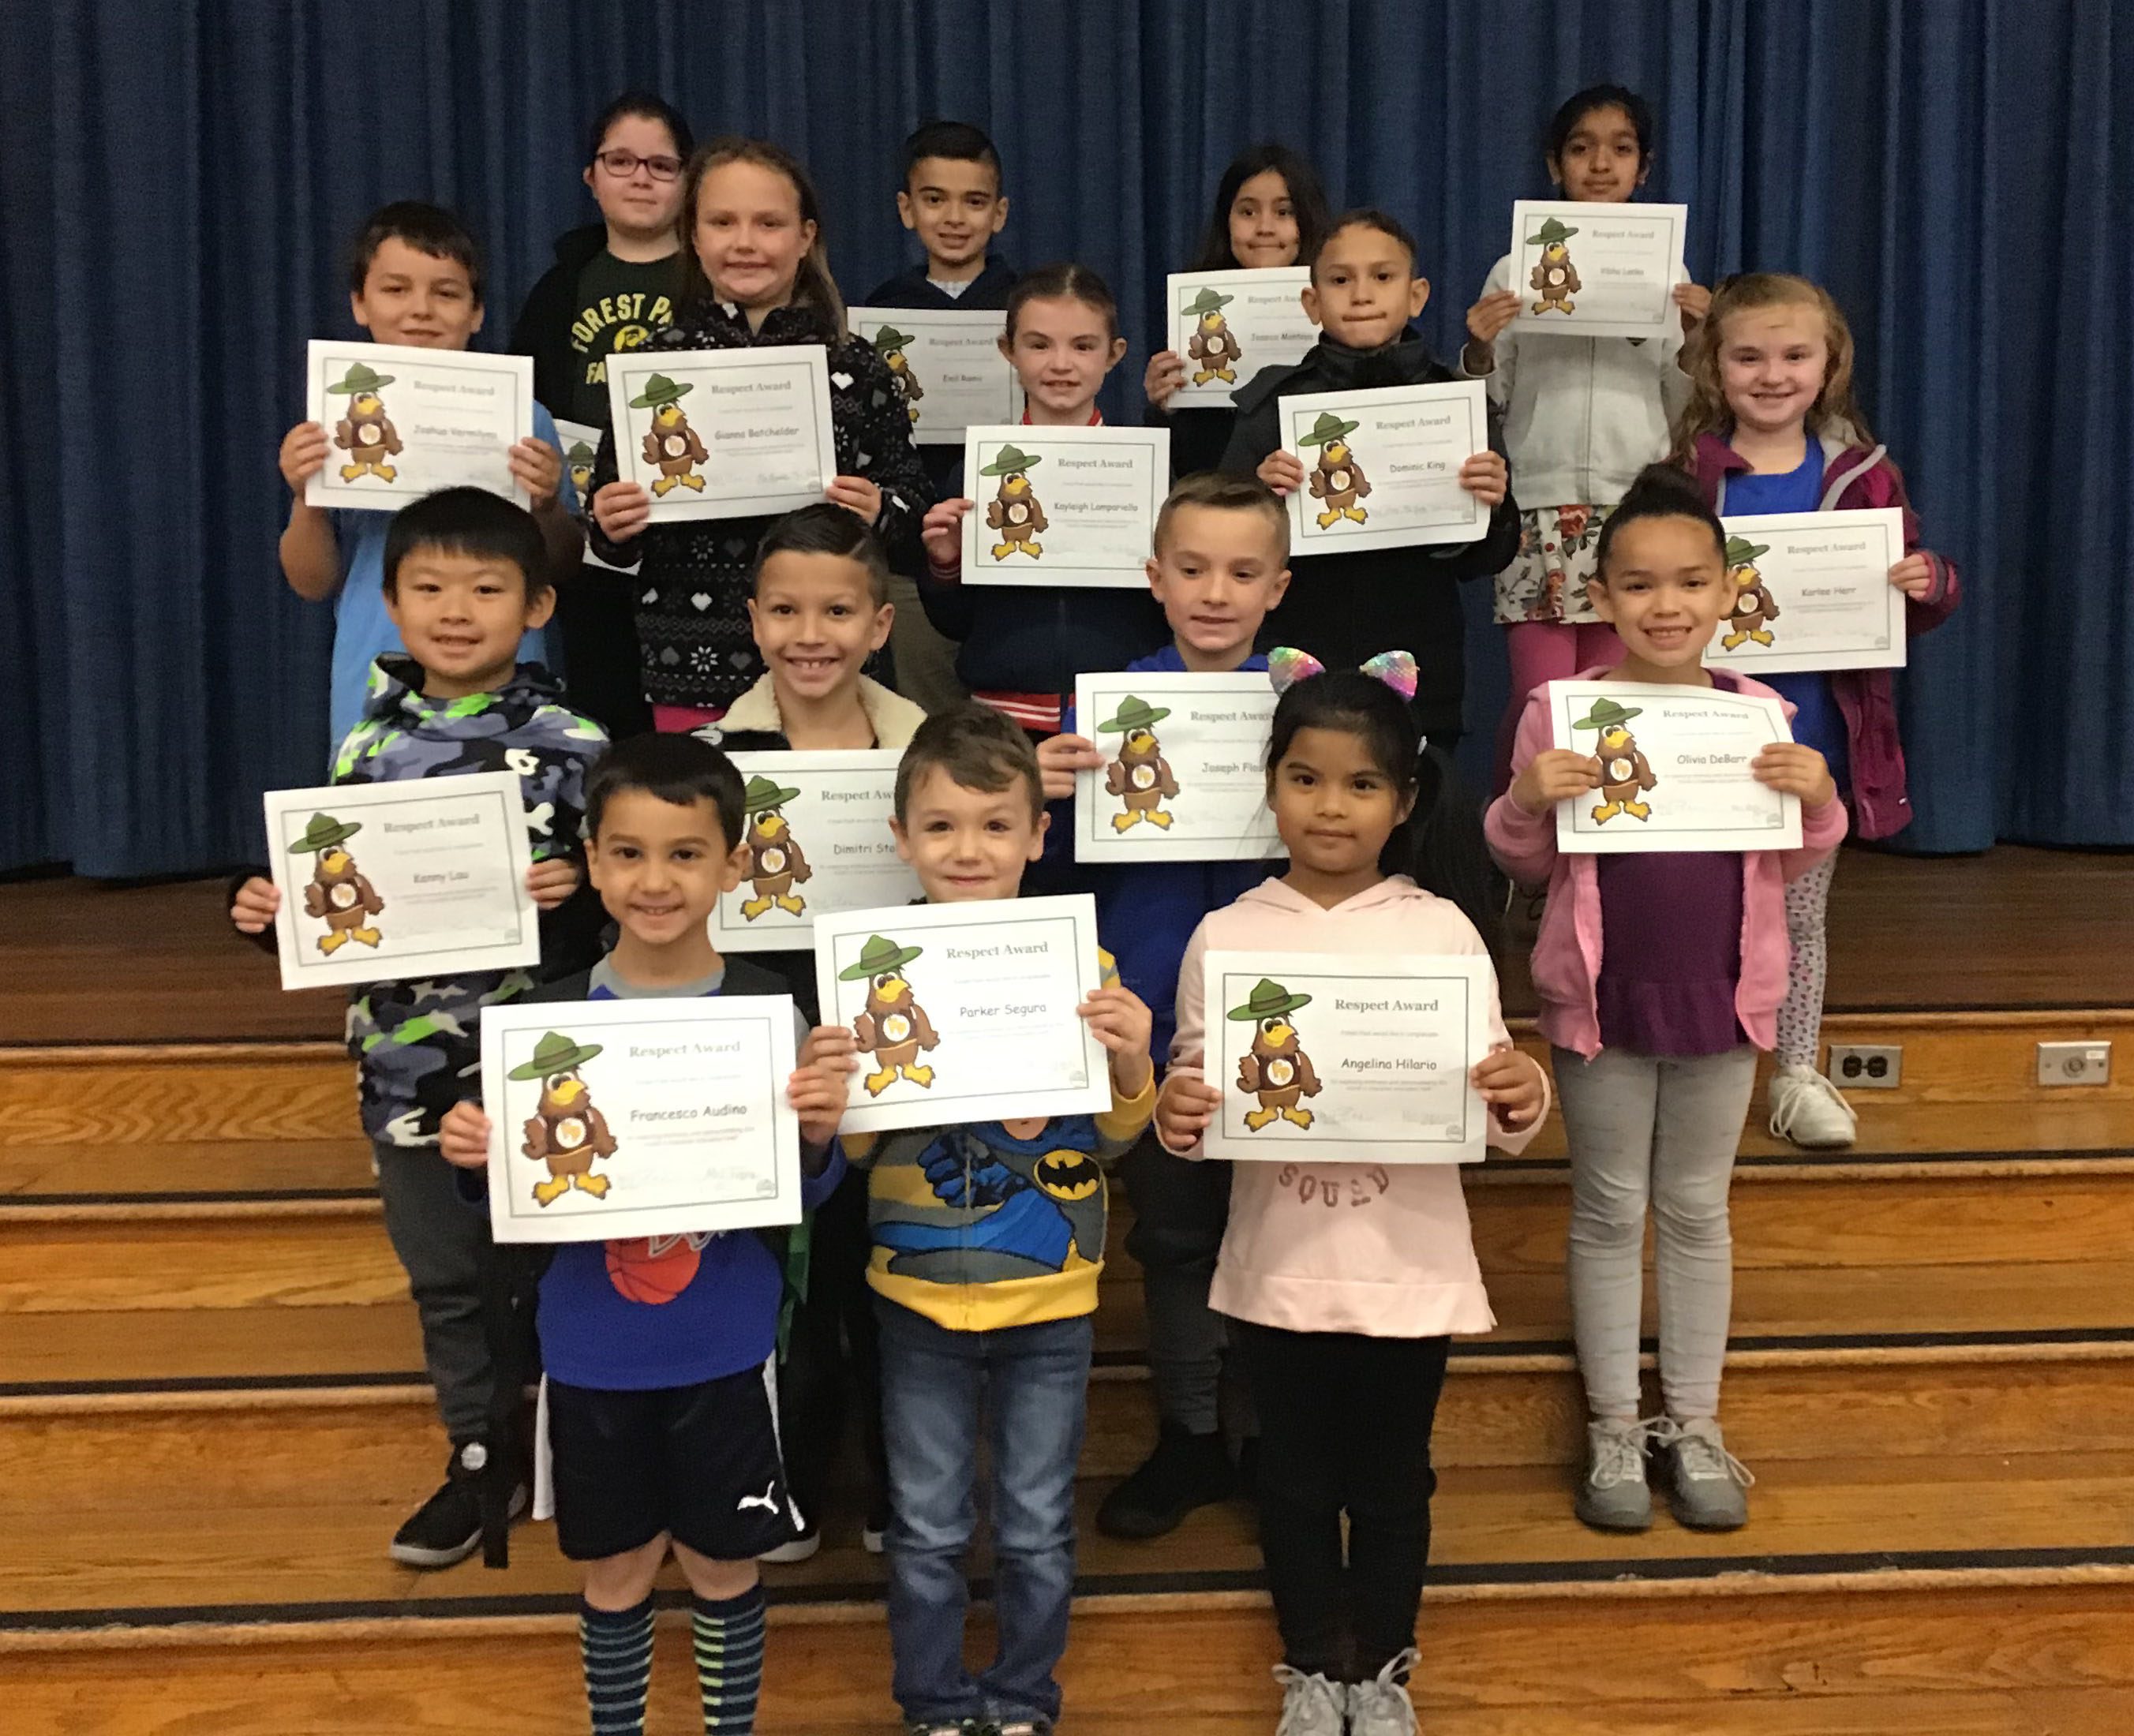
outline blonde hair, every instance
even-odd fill
[[[1675,423],[1672,457],[1675,463],[1693,467],[1697,440],[1704,434],[1724,435],[1735,419],[1724,395],[1720,362],[1726,319],[1736,313],[1785,306],[1810,306],[1819,311],[1825,323],[1827,352],[1823,386],[1807,419],[1812,434],[1832,433],[1863,449],[1875,443],[1854,398],[1852,382],[1854,344],[1843,312],[1827,291],[1805,277],[1789,273],[1741,273],[1725,280],[1715,289],[1708,313],[1686,341],[1683,364],[1690,381],[1690,396]]]
[[[820,204],[810,176],[799,162],[784,148],[769,141],[727,135],[707,143],[693,155],[685,171],[683,195],[675,224],[685,262],[683,301],[715,298],[715,294],[693,244],[698,196],[702,180],[715,169],[736,162],[751,163],[783,176],[794,186],[801,220],[816,227],[814,241],[798,264],[792,297],[793,304],[812,307],[822,316],[833,344],[842,345],[849,335],[844,301],[830,269],[822,225]]]

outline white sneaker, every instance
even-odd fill
[[[1769,1130],[1772,1136],[1809,1150],[1842,1149],[1854,1144],[1857,1120],[1855,1111],[1828,1079],[1811,1068],[1783,1064],[1774,1070],[1769,1087]]]
[[[1349,1690],[1320,1673],[1306,1675],[1286,1664],[1275,1666],[1273,1672],[1276,1681],[1285,1688],[1285,1697],[1275,1736],[1343,1736]]]
[[[1349,1736],[1417,1736],[1417,1714],[1403,1676],[1414,1667],[1420,1656],[1415,1648],[1410,1647],[1387,1662],[1374,1681],[1353,1685],[1349,1688]]]
[[[756,1559],[765,1563],[788,1565],[805,1561],[818,1553],[822,1544],[819,1531],[810,1531],[761,1553]]]

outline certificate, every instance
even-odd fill
[[[1170,488],[1170,433],[1165,429],[992,426],[971,428],[966,436],[964,492],[976,504],[964,517],[962,582],[1004,585],[1073,585],[1146,589],[1156,517]]]
[[[1522,295],[1522,306],[1511,329],[1522,332],[1558,331],[1587,337],[1663,338],[1680,326],[1671,291],[1681,279],[1687,207],[1680,205],[1521,201],[1514,202],[1510,287]]]
[[[1301,555],[1473,541],[1486,533],[1491,509],[1459,485],[1459,472],[1468,458],[1489,449],[1485,388],[1475,381],[1281,397],[1278,405],[1282,449],[1299,458],[1306,470],[1305,486],[1288,497],[1295,553]]]
[[[554,424],[562,444],[564,469],[576,494],[582,518],[591,517],[591,480],[597,457],[598,448],[605,431],[596,427],[555,418]],[[581,553],[582,563],[611,571],[635,573],[635,569],[619,567],[603,559],[596,552],[589,536]]]
[[[1302,309],[1301,293],[1311,279],[1308,266],[1175,273],[1166,278],[1170,348],[1186,361],[1185,380],[1171,401],[1172,407],[1231,407],[1234,388],[1264,368],[1296,364],[1318,340],[1320,333]]]
[[[909,415],[915,444],[962,446],[971,426],[1016,422],[1024,411],[1018,379],[998,345],[1005,330],[1005,315],[999,311],[952,309],[876,309],[855,306],[847,311],[852,331],[871,345],[887,367]]]
[[[1730,609],[1705,660],[1756,676],[1769,673],[1904,666],[1908,654],[1905,594],[1889,581],[1889,571],[1905,553],[1901,509],[1883,508],[1728,518],[1724,520]]]
[[[1734,693],[1718,687],[1553,681],[1548,682],[1554,746],[1599,757],[1603,780],[1596,791],[1557,804],[1557,848],[1567,854],[1798,849],[1803,838],[1799,798],[1758,783],[1748,767],[1765,745],[1793,740],[1781,702],[1778,697]]]
[[[508,770],[412,780],[268,792],[263,800],[271,875],[282,901],[274,928],[284,989],[364,983],[533,965],[541,958],[535,906],[526,888],[531,850],[519,777]]]
[[[482,1097],[492,1127],[487,1173],[492,1234],[498,1242],[558,1242],[672,1237],[798,1222],[801,1216],[799,1123],[785,1095],[796,1058],[792,998],[780,995],[533,1004],[509,1002],[484,1009],[481,1023]]]
[[[1083,895],[899,907],[823,915],[814,927],[823,1023],[852,1026],[861,1053],[841,1131],[850,1133],[1103,1111],[1111,1104],[1108,1054],[1078,1014],[1077,1006],[1099,986],[1094,899]]]
[[[1353,955],[1214,950],[1205,955],[1206,1079],[1222,1091],[1222,1105],[1205,1134],[1208,1155],[1229,1160],[1392,1164],[1475,1162],[1485,1156],[1487,1108],[1468,1074],[1489,1049],[1491,965],[1480,953],[1442,957],[1398,954],[1363,961]]]
[[[819,344],[725,350],[619,352],[607,361],[607,380],[620,475],[645,487],[652,498],[652,521],[751,517],[782,513],[821,499],[836,468],[826,350]]]
[[[891,749],[853,751],[773,751],[737,753],[731,757],[746,783],[744,846],[749,860],[740,886],[720,899],[709,926],[713,945],[722,952],[811,948],[817,918],[828,912],[873,909],[909,902],[921,895],[917,877],[898,855],[889,827],[900,752]]]
[[[1074,813],[1075,858],[1080,861],[1263,860],[1283,854],[1267,803],[1264,762],[1276,695],[1265,673],[1109,673],[1077,678],[1076,728],[1107,757],[1103,769],[1078,773]]]
[[[307,395],[309,417],[326,427],[329,441],[328,462],[306,485],[306,504],[320,507],[393,511],[437,489],[461,485],[480,487],[529,507],[531,502],[509,472],[509,446],[533,436],[534,403],[531,358],[406,346],[313,340],[307,347]]]

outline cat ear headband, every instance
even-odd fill
[[[1406,650],[1388,650],[1375,655],[1360,665],[1360,673],[1388,686],[1406,700],[1413,700],[1417,688],[1417,668],[1413,657]],[[1278,694],[1299,682],[1326,673],[1324,664],[1308,653],[1292,648],[1279,647],[1269,652],[1267,660],[1271,683]]]

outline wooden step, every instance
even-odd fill
[[[230,1465],[247,1466],[246,1500],[258,1505],[303,1505],[349,1478],[422,1477],[443,1453],[427,1387],[416,1370],[360,1386],[234,1385],[191,1391],[70,1392],[0,1398],[0,1488],[36,1489],[38,1502],[56,1509],[91,1509],[135,1499],[128,1485],[151,1487],[171,1503],[216,1507],[226,1498]],[[2134,1346],[1965,1347],[1959,1352],[1770,1353],[1737,1359],[1728,1372],[1724,1410],[1730,1444],[1751,1465],[1842,1457],[1886,1463],[1941,1455],[2134,1450]],[[1575,1467],[1583,1460],[1585,1406],[1568,1356],[1532,1359],[1546,1366],[1508,1368],[1486,1357],[1456,1357],[1434,1430],[1434,1457],[1441,1468]],[[1083,1476],[1117,1478],[1134,1469],[1154,1443],[1152,1396],[1137,1371],[1100,1371],[1089,1386]],[[847,1531],[858,1517],[840,1494],[833,1529]],[[113,1466],[127,1468],[123,1486],[113,1488]]]
[[[404,1281],[375,1223],[345,1225],[335,1262],[321,1264],[318,1242],[287,1242],[264,1266],[234,1270],[215,1230],[144,1241],[141,1264],[104,1242],[85,1237],[71,1263],[55,1257],[50,1244],[36,1265],[43,1283],[78,1283],[75,1300],[60,1304],[37,1280],[0,1267],[0,1314],[17,1316],[0,1340],[0,1392],[138,1384],[398,1377],[420,1367],[419,1340]],[[1731,1339],[1737,1353],[1814,1346],[1823,1349],[1983,1343],[2123,1342],[2134,1338],[2134,1257],[2059,1261],[1828,1269],[1745,1267],[1736,1274]],[[1475,1355],[1560,1353],[1570,1345],[1569,1306],[1561,1271],[1500,1273],[1489,1285],[1498,1328],[1463,1345]],[[1121,1272],[1105,1282],[1096,1329],[1100,1363],[1137,1363],[1145,1341],[1140,1285]],[[1649,1283],[1644,1311],[1649,1335],[1658,1312]],[[170,1260],[174,1242],[187,1259]]]
[[[375,1193],[371,1146],[358,1135],[327,1139],[239,1140],[229,1139],[0,1145],[0,1218],[23,1207],[345,1198]]]
[[[217,1140],[319,1140],[360,1137],[354,1066],[340,1044],[306,1042],[101,1046],[0,1049],[0,1146]]]
[[[1457,1600],[1434,1593],[1426,1604],[1414,1695],[1432,1736],[1887,1736],[1895,1730],[1947,1736],[2106,1736],[2134,1724],[2134,1664],[2125,1637],[2134,1600],[2122,1586],[1917,1590],[1894,1586],[1879,1591],[1693,1599]],[[507,1729],[517,1736],[582,1736],[585,1715],[572,1619],[538,1617],[294,1626],[170,1637],[152,1652],[75,1636],[0,1661],[12,1711],[28,1729],[150,1736],[200,1729],[223,1736],[442,1736]],[[1270,1616],[1255,1603],[1204,1610],[1149,1599],[1150,1608],[1092,1601],[1078,1608],[1061,1677],[1067,1702],[1061,1736],[1265,1736],[1280,1701],[1267,1671],[1276,1656]],[[888,1639],[879,1619],[802,1620],[774,1611],[758,1729],[770,1736],[872,1736],[891,1725]],[[653,1729],[688,1730],[698,1716],[684,1616],[671,1611],[660,1619],[650,1708]],[[976,1644],[988,1645],[991,1623],[980,1608],[971,1623]]]
[[[1907,1569],[1959,1571],[2134,1566],[2134,1514],[2123,1497],[2134,1453],[2074,1452],[2032,1456],[1924,1457],[1904,1461],[1905,1476],[1892,1479],[1886,1461],[1768,1461],[1761,1469],[1748,1528],[1719,1536],[1684,1532],[1663,1514],[1646,1536],[1609,1539],[1586,1531],[1570,1516],[1571,1477],[1557,1466],[1448,1467],[1433,1510],[1433,1583],[1459,1587],[1668,1584],[1733,1573],[1784,1576]],[[272,1619],[277,1609],[313,1615],[548,1613],[573,1608],[577,1570],[557,1553],[553,1526],[524,1525],[515,1533],[511,1569],[500,1574],[471,1562],[439,1574],[399,1569],[384,1553],[393,1528],[433,1486],[441,1466],[411,1442],[397,1467],[321,1465],[326,1483],[307,1502],[253,1502],[234,1472],[210,1524],[145,1483],[95,1508],[59,1509],[38,1501],[34,1483],[0,1499],[8,1549],[0,1564],[0,1626],[25,1628]],[[1097,1534],[1090,1518],[1109,1481],[1089,1478],[1078,1487],[1083,1594],[1248,1590],[1258,1585],[1259,1562],[1252,1517],[1234,1503],[1200,1509],[1157,1544],[1123,1544]],[[878,1597],[881,1560],[835,1537],[810,1561],[775,1571],[775,1594],[805,1602]]]

